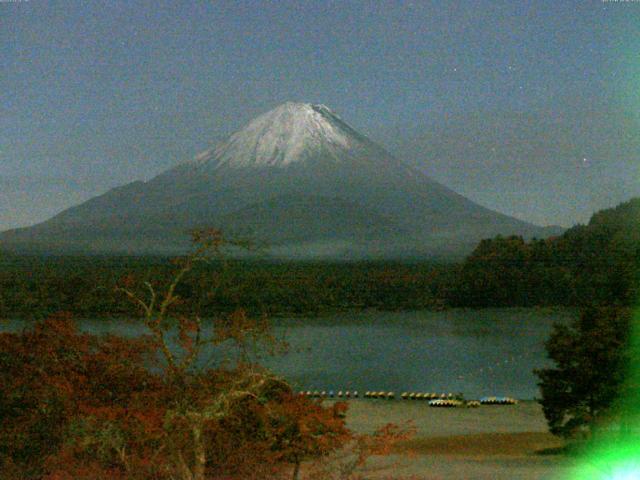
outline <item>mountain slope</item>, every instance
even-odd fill
[[[41,224],[0,234],[0,246],[16,250],[140,253],[145,252],[175,252],[187,247],[187,231],[197,226],[217,226],[228,232],[252,236],[273,244],[273,252],[286,256],[327,256],[349,258],[373,256],[394,257],[465,253],[481,238],[498,234],[546,235],[546,230],[484,208],[457,194],[403,163],[348,125],[324,106],[296,103],[286,103],[260,116],[216,147],[146,182],[133,182],[69,209]]]

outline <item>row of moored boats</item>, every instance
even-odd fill
[[[415,392],[404,392],[399,396],[403,400],[419,400],[428,401],[429,406],[438,407],[477,407],[481,405],[512,405],[519,402],[511,397],[495,397],[497,396],[484,397],[479,400],[471,400],[465,401],[461,394],[443,393],[439,394],[435,393]],[[343,390],[335,391],[309,391],[299,391],[299,395],[315,398],[359,398],[361,394],[357,391]],[[365,398],[375,399],[394,400],[396,396],[395,392],[389,391],[366,391],[362,396]]]

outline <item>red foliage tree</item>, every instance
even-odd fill
[[[208,329],[200,317],[171,316],[171,307],[182,301],[176,292],[181,281],[199,262],[206,261],[210,253],[221,255],[223,247],[244,245],[226,242],[217,230],[197,232],[195,253],[176,260],[176,274],[166,286],[145,283],[147,296],[141,294],[128,278],[120,289],[139,307],[149,335],[137,338],[90,335],[79,330],[69,314],[59,314],[19,333],[0,333],[0,465],[2,478],[38,478],[46,480],[96,479],[159,480],[164,479],[201,480],[219,478],[259,478],[298,477],[303,461],[325,459],[348,443],[357,447],[356,465],[362,464],[367,455],[374,453],[381,438],[355,436],[345,427],[346,404],[337,403],[328,408],[315,401],[292,394],[289,384],[250,361],[249,348],[259,342],[277,350],[278,345],[265,319],[251,319],[242,309],[216,320]],[[238,347],[234,364],[223,362],[207,369],[197,366],[202,353],[232,344]]]

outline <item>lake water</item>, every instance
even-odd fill
[[[298,390],[354,390],[437,392],[461,392],[468,398],[477,398],[486,395],[505,395],[528,400],[539,395],[532,369],[549,365],[544,348],[544,341],[548,338],[554,322],[567,322],[576,314],[567,310],[512,309],[391,312],[366,311],[333,315],[328,317],[278,319],[274,321],[277,334],[290,344],[289,352],[283,356],[265,358],[263,363],[292,382]],[[144,326],[139,322],[100,319],[81,321],[82,329],[94,333],[112,333],[136,336],[144,332]],[[18,329],[23,322],[11,322],[0,325],[0,329]]]

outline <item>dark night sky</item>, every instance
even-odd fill
[[[314,1],[240,2],[88,1],[0,0],[0,229],[31,224],[116,185],[149,178],[177,162],[193,156],[256,115],[287,100],[324,103],[358,129],[445,184],[487,206],[541,224],[569,224],[586,221],[593,210],[612,205],[640,193],[640,2],[575,1],[396,1],[382,2]]]

